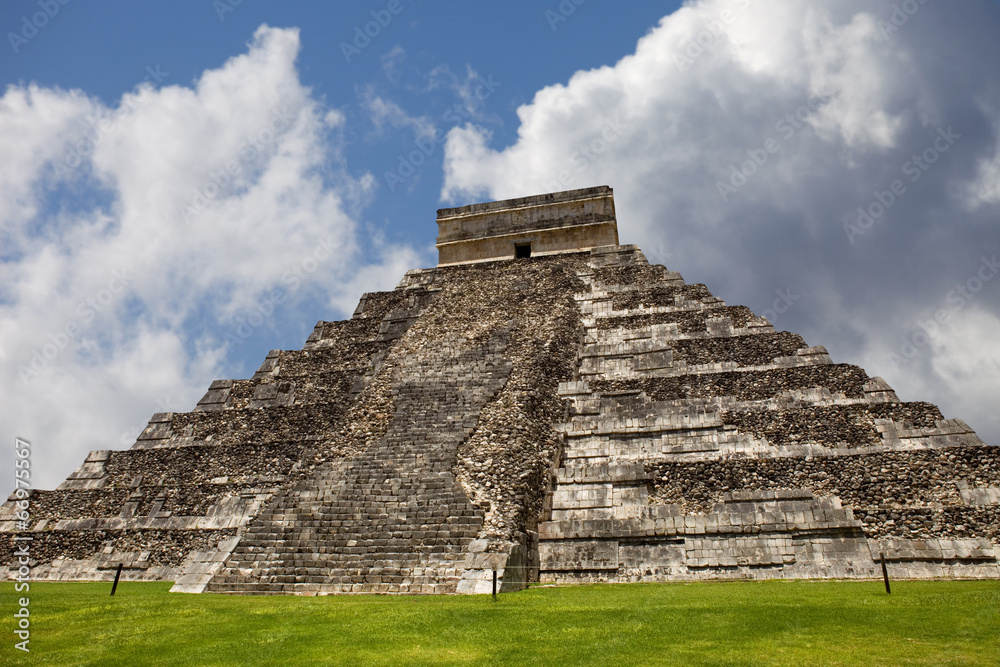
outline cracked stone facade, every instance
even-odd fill
[[[15,535],[32,536],[33,580],[107,580],[121,563],[125,579],[175,581],[175,591],[274,594],[490,592],[495,569],[502,590],[516,590],[531,581],[566,582],[774,578],[875,577],[881,553],[895,577],[999,577],[1000,449],[983,443],[967,425],[924,402],[901,402],[885,382],[854,365],[832,362],[825,349],[774,328],[744,306],[732,306],[664,267],[649,264],[637,246],[617,245],[612,192],[604,187],[440,211],[442,264],[408,272],[394,291],[365,294],[350,320],[319,323],[301,350],[271,351],[251,379],[215,381],[190,413],[157,413],[129,451],[97,450],[55,491],[32,491],[30,522],[20,526],[12,498],[0,510],[0,575],[13,556]]]

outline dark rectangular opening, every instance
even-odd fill
[[[531,243],[525,243],[523,244],[515,244],[515,258],[527,258],[531,257]]]

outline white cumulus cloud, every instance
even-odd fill
[[[361,291],[392,287],[405,269],[419,264],[416,251],[371,240],[355,219],[375,185],[371,174],[351,174],[340,152],[343,115],[322,105],[299,80],[295,64],[299,48],[298,30],[260,27],[245,51],[186,86],[164,73],[159,87],[143,83],[110,108],[84,92],[25,85],[9,87],[0,98],[0,136],[5,158],[0,167],[0,364],[3,375],[0,416],[6,441],[22,437],[34,443],[33,486],[53,487],[79,464],[89,449],[127,448],[152,411],[190,410],[211,379],[223,376],[239,341],[240,322],[266,326],[246,316],[260,304],[277,299],[289,318],[304,304],[324,304],[330,315],[349,316]]]

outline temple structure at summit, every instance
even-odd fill
[[[619,244],[612,188],[594,188],[439,210],[439,266],[408,271],[394,291],[365,293],[350,320],[319,322],[301,350],[272,350],[252,378],[216,380],[191,412],[155,414],[130,450],[95,450],[57,490],[31,492],[29,520],[19,519],[13,497],[0,508],[2,564],[14,563],[15,536],[31,537],[32,580],[106,580],[122,565],[124,579],[173,581],[175,591],[276,594],[391,593],[489,593],[495,570],[505,592],[533,582],[627,582],[741,578],[867,578],[880,576],[880,553],[894,578],[1000,578],[1000,449],[982,442],[967,424],[926,402],[902,402],[886,382],[849,363],[836,363],[819,343],[779,330],[744,306],[732,306],[665,266],[651,265],[637,246]]]
[[[471,205],[459,208],[439,210],[437,221],[439,232],[436,246],[439,252],[439,266],[543,256],[588,250],[598,247],[619,245],[612,189],[604,187]]]

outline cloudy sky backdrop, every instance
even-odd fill
[[[835,361],[857,363],[890,382],[904,400],[928,400],[970,423],[988,443],[1000,444],[1000,5],[992,0],[811,0],[712,0],[629,3],[627,9],[595,0],[489,3],[409,0],[285,6],[228,0],[143,4],[13,0],[0,9],[0,155],[0,468],[10,471],[15,436],[32,441],[35,486],[53,488],[93,449],[128,448],[153,411],[190,410],[213,378],[248,377],[271,348],[300,348],[316,320],[348,318],[363,291],[393,288],[406,269],[434,265],[435,208],[600,184],[615,187],[621,239],[733,304],[743,304],[830,350]]]

